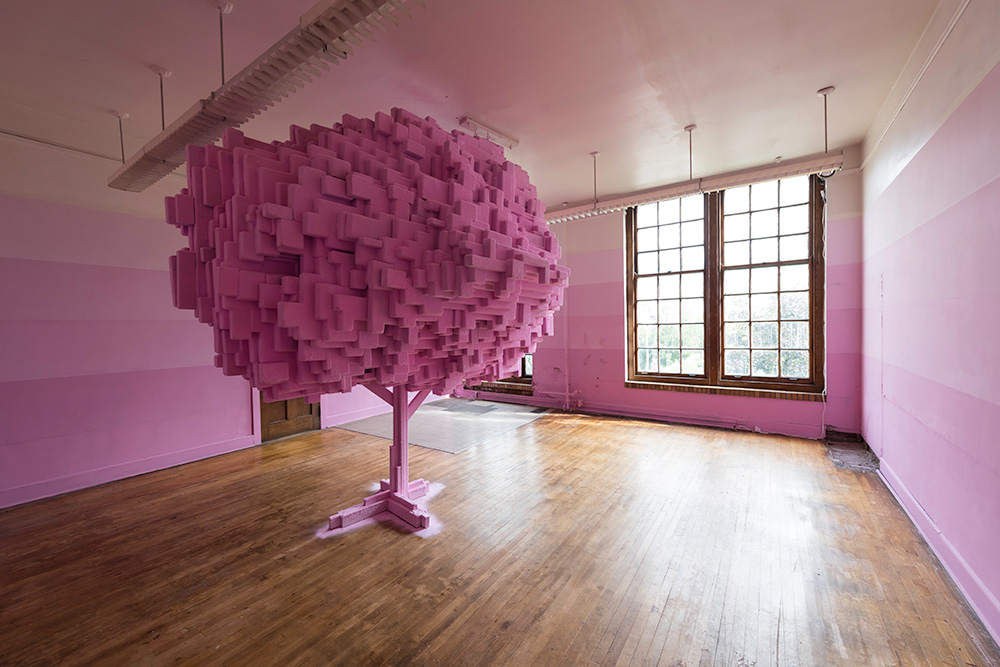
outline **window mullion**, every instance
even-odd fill
[[[718,191],[706,195],[707,200],[705,225],[706,281],[706,370],[711,384],[717,384],[721,376],[722,368],[722,310],[721,259],[721,196]]]

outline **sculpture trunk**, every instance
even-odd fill
[[[416,529],[429,527],[429,515],[412,500],[426,494],[430,485],[423,479],[408,482],[408,420],[430,392],[422,391],[410,402],[405,387],[397,386],[391,390],[376,384],[365,384],[367,388],[392,406],[393,412],[393,440],[390,450],[389,478],[381,481],[381,490],[360,503],[329,517],[329,529],[344,528],[387,511]]]
[[[397,387],[393,392],[393,443],[390,449],[389,490],[408,497],[408,427],[409,409],[407,393],[402,387]]]

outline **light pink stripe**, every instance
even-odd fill
[[[193,320],[193,312],[174,308],[171,300],[169,274],[166,270],[158,271],[90,265],[0,258],[0,320]]]
[[[186,243],[178,230],[158,221],[110,211],[102,211],[0,194],[0,256],[24,259],[160,270],[165,268],[166,258]]]
[[[6,354],[0,356],[0,380],[9,382],[61,377],[213,365],[214,352],[211,328],[192,319],[187,321],[116,321],[112,320],[78,321],[37,320],[31,321],[0,321],[0,338],[6,346]]]

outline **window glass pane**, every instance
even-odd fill
[[[756,294],[751,296],[751,319],[755,321],[770,320],[776,320],[778,313],[778,302],[776,294]]]
[[[657,346],[656,333],[656,325],[637,325],[637,338],[638,346],[648,348],[655,347]]]
[[[751,241],[751,257],[752,263],[766,263],[778,261],[778,238],[770,238]]]
[[[681,326],[682,332],[682,347],[687,348],[704,348],[704,324],[685,324]]]
[[[732,266],[749,264],[750,257],[749,252],[749,242],[745,241],[724,243],[724,264]]]
[[[808,309],[808,292],[781,293],[781,320],[791,319],[802,320],[808,319],[809,314]]]
[[[679,200],[674,199],[659,202],[659,220],[661,224],[677,223],[680,219],[679,215],[680,209]],[[654,206],[653,203],[648,206]]]
[[[781,376],[796,379],[805,378],[809,378],[809,352],[796,350],[789,351],[783,350],[781,353]]]
[[[736,270],[726,270],[724,273],[724,294],[744,294],[749,292],[749,281],[750,269],[738,269]]]
[[[642,228],[657,225],[657,206],[654,202],[653,204],[645,204],[637,207],[637,227]]]
[[[639,300],[656,299],[657,295],[657,277],[645,277],[636,279],[636,289],[635,298]]]
[[[738,215],[726,215],[724,221],[724,227],[723,240],[727,242],[732,241],[744,240],[749,238],[750,214],[740,214]]]
[[[701,298],[690,298],[681,300],[681,321],[687,323],[704,322],[704,300]]]
[[[749,319],[749,312],[750,308],[749,297],[744,295],[737,296],[728,296],[724,297],[724,316],[726,321],[745,321]]]
[[[701,350],[682,350],[681,372],[684,374],[704,374],[704,352]]]
[[[809,200],[809,175],[801,175],[782,179],[780,182],[780,202],[782,206],[786,206],[794,204],[805,203]]]
[[[703,246],[698,246],[694,247],[681,249],[681,266],[684,271],[697,271],[704,268],[704,263],[705,255]]]
[[[636,238],[636,248],[637,252],[643,252],[658,250],[657,241],[657,228],[652,227],[638,230]]]
[[[637,352],[637,370],[640,372],[657,372],[658,368],[657,357],[657,350],[653,349],[639,349]]]
[[[680,351],[675,349],[659,350],[660,372],[667,373],[680,373]]]
[[[749,210],[749,196],[750,186],[742,186],[744,187],[730,188],[724,192],[724,199],[723,203],[726,214],[739,213],[745,212]]]
[[[750,374],[750,354],[749,350],[727,350],[725,353],[725,363],[724,374],[734,376],[746,376]]]
[[[784,235],[796,234],[809,232],[808,208],[808,205],[802,205],[780,209],[780,233]]]
[[[681,224],[681,238],[683,246],[701,246],[704,242],[704,220],[697,220],[690,222],[685,222]]]
[[[780,257],[781,261],[807,259],[809,255],[809,234],[801,234],[794,236],[780,238]]]
[[[778,322],[756,322],[751,325],[751,344],[753,348],[768,348],[773,349],[778,347]]]
[[[680,300],[663,300],[659,301],[659,322],[663,324],[672,324],[680,322]]]
[[[751,290],[753,293],[774,292],[778,292],[778,267],[760,267],[751,270]]]
[[[809,271],[807,263],[780,267],[780,289],[783,291],[804,290],[809,288]]]
[[[699,194],[684,197],[680,199],[681,209],[681,220],[687,221],[700,219],[704,219],[704,195]]]
[[[636,303],[636,308],[637,324],[656,324],[657,320],[657,303],[654,301],[641,301]]]
[[[659,325],[659,338],[658,342],[660,347],[675,348],[680,347],[680,325]]]
[[[763,209],[778,207],[778,181],[771,181],[764,183],[756,183],[751,186],[751,210],[756,211]]]
[[[659,260],[660,272],[664,273],[669,272],[680,271],[680,250],[667,250],[659,252]]]
[[[680,247],[680,224],[670,224],[659,227],[659,245],[660,249],[670,249]]]
[[[782,322],[781,327],[781,347],[784,349],[808,349],[809,345],[809,322]]]
[[[748,348],[750,343],[749,323],[726,323],[724,331],[724,346],[727,348]]]
[[[755,239],[774,236],[778,236],[778,211],[775,209],[759,212],[755,212],[751,214],[751,238]]]
[[[660,298],[677,298],[680,296],[679,287],[679,276],[676,275],[659,276],[659,294]]]
[[[775,350],[753,350],[751,353],[751,375],[759,377],[777,377],[778,373],[778,352]]]
[[[639,253],[637,256],[637,261],[636,274],[649,274],[657,272],[657,253],[653,252],[654,253]]]
[[[704,290],[704,272],[686,273],[681,275],[681,295],[684,297],[699,297],[703,296]]]

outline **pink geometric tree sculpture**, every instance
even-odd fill
[[[169,259],[174,302],[214,328],[216,363],[226,375],[243,375],[270,401],[302,397],[313,403],[324,393],[346,392],[359,383],[392,405],[395,423],[389,475],[380,492],[330,518],[330,527],[337,529],[387,510],[416,527],[427,527],[428,516],[412,501],[428,490],[424,480],[408,481],[407,420],[430,392],[448,394],[467,379],[495,380],[513,373],[522,355],[533,351],[541,336],[552,333],[552,314],[560,306],[569,271],[556,263],[561,252],[543,217],[544,209],[522,168],[504,159],[502,148],[484,139],[442,129],[436,122],[394,108],[391,115],[378,113],[373,120],[346,116],[332,127],[290,127],[290,141],[266,144],[228,129],[221,146],[187,147],[188,187],[166,201],[166,218],[188,237],[188,246]]]

